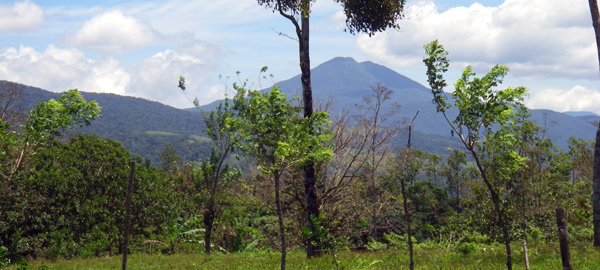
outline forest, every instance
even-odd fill
[[[468,264],[468,269],[531,268],[535,269],[574,268],[592,269],[598,262],[596,246],[600,246],[600,219],[593,216],[599,166],[598,141],[570,137],[567,149],[557,148],[549,137],[547,127],[533,121],[524,103],[527,87],[501,87],[509,67],[496,64],[485,76],[477,75],[469,65],[459,78],[452,78],[454,91],[448,95],[445,77],[450,65],[445,48],[436,40],[424,45],[424,62],[433,105],[446,122],[446,129],[461,141],[443,156],[410,147],[419,134],[412,131],[413,124],[419,121],[419,109],[403,124],[392,120],[401,108],[390,99],[391,90],[380,84],[373,85],[361,104],[352,105],[360,114],[345,113],[331,114],[331,103],[312,101],[308,47],[308,23],[310,1],[257,1],[282,15],[296,27],[302,74],[302,96],[290,98],[276,86],[267,91],[254,90],[245,80],[228,86],[233,93],[212,110],[204,111],[197,98],[193,101],[205,131],[202,151],[191,160],[183,159],[171,144],[159,143],[159,162],[133,155],[120,142],[93,134],[73,132],[102,117],[102,104],[84,98],[75,88],[62,93],[59,98],[40,101],[33,109],[25,110],[22,87],[15,83],[0,81],[0,268],[15,269],[62,269],[53,262],[66,262],[77,269],[79,260],[87,260],[92,266],[121,267],[126,268],[128,254],[135,268],[208,269],[458,269]],[[396,27],[395,21],[401,17],[404,1],[386,1],[385,12],[362,1],[343,1],[348,31],[372,34]],[[187,80],[181,75],[177,85],[185,93]],[[571,244],[574,261],[563,249]],[[167,264],[142,264],[172,258]],[[107,265],[94,260],[117,258]],[[457,116],[447,114],[452,107],[458,111]],[[598,120],[592,124],[600,131]]]
[[[373,85],[371,95],[365,97],[361,115],[341,114],[331,118],[326,107],[317,109],[310,121],[300,115],[302,109],[300,99],[290,99],[275,87],[269,92],[253,91],[234,83],[235,96],[222,102],[215,110],[202,113],[207,135],[212,142],[212,153],[205,158],[190,162],[182,160],[171,145],[163,145],[158,164],[134,156],[130,252],[157,254],[191,253],[280,252],[303,249],[309,236],[313,236],[318,250],[327,254],[348,250],[369,251],[447,249],[466,255],[488,248],[501,249],[501,244],[514,245],[556,242],[555,208],[563,208],[568,214],[569,240],[588,244],[593,239],[591,198],[593,158],[593,141],[570,138],[568,150],[554,147],[545,130],[528,119],[528,110],[520,103],[526,92],[525,88],[495,89],[507,71],[503,66],[498,66],[479,79],[468,68],[456,84],[466,86],[453,92],[453,105],[459,107],[460,114],[447,125],[464,143],[464,147],[451,149],[447,159],[411,147],[410,123],[395,125],[390,119],[398,110],[397,106],[388,106],[390,90],[380,85]],[[79,126],[92,125],[102,111],[98,103],[85,100],[77,90],[66,91],[56,100],[43,101],[25,114],[20,106],[20,86],[4,82],[2,125],[2,187],[0,244],[3,264],[23,262],[28,259],[88,258],[121,254],[130,153],[118,141],[69,132]],[[441,114],[452,105],[441,94],[445,83],[442,72],[448,65],[443,47],[435,41],[426,46],[433,99]],[[313,234],[305,225],[306,203],[301,166],[309,160],[315,163],[319,216],[310,216],[317,228]],[[185,90],[185,78],[180,78],[180,87]],[[400,134],[409,140],[399,143]]]

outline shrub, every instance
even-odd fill
[[[466,256],[471,254],[475,252],[477,249],[477,245],[476,243],[462,242],[457,246],[457,250],[461,253]]]

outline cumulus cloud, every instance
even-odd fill
[[[597,71],[595,64],[596,50],[587,2],[583,0],[564,1],[558,0],[506,0],[499,7],[488,7],[475,3],[469,7],[456,7],[440,12],[432,1],[407,3],[407,17],[400,22],[401,31],[392,30],[372,37],[361,35],[356,39],[359,49],[387,65],[399,67],[415,66],[422,67],[423,45],[435,39],[439,40],[449,52],[450,62],[462,66],[470,64],[478,69],[487,70],[495,64],[504,64],[511,68],[513,76],[535,79],[552,78],[583,79],[595,79]]]
[[[561,112],[568,111],[588,111],[600,115],[600,107],[597,105],[600,104],[600,92],[578,85],[568,90],[560,89],[546,89],[535,93],[525,102],[528,107],[535,109],[540,108],[549,109]]]
[[[41,7],[29,1],[24,1],[22,2],[17,2],[13,5],[0,4],[0,33],[7,32],[33,31],[38,29],[42,26],[44,17],[43,11]]]
[[[54,45],[49,45],[44,52],[39,52],[30,47],[20,46],[20,48],[0,48],[0,77],[10,80],[56,92],[77,88],[82,91],[95,92],[103,92],[123,94],[129,81],[129,76],[116,60],[110,58],[102,61],[93,61],[86,58],[83,52],[73,48],[65,49],[58,48]]]
[[[161,35],[154,30],[148,25],[140,22],[130,16],[126,16],[119,10],[113,10],[98,15],[87,21],[83,25],[78,31],[64,39],[66,43],[72,46],[80,47],[103,53],[122,54],[134,51],[154,43],[161,40]]]
[[[201,103],[207,103],[223,97],[224,89],[220,86],[213,86],[211,83],[217,75],[213,72],[221,66],[221,54],[228,52],[224,45],[197,41],[193,43],[188,43],[175,50],[166,50],[140,62],[128,70],[117,60],[110,58],[105,58],[99,61],[95,61],[87,58],[84,52],[74,48],[60,48],[54,45],[50,45],[43,51],[37,51],[30,47],[22,46],[18,48],[0,48],[0,78],[25,84],[56,92],[77,88],[82,91],[89,92],[112,93],[141,97],[177,107],[189,107],[193,106],[186,98],[177,87],[177,80],[181,74],[187,78],[187,95],[191,98],[198,97]]]
[[[177,50],[168,50],[156,54],[150,58],[134,66],[131,72],[132,76],[132,81],[129,89],[129,93],[134,95],[148,98],[179,107],[189,107],[193,106],[181,92],[177,87],[177,81],[180,75],[186,77],[186,94],[191,99],[197,97],[201,104],[207,103],[224,96],[217,86],[207,86],[207,82],[212,81],[216,75],[213,71],[217,69],[221,64],[219,58],[220,54],[227,49],[223,45],[198,42],[195,44],[190,44]]]

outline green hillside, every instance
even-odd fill
[[[314,68],[312,72],[314,97],[318,101],[334,100],[333,114],[338,113],[342,108],[351,107],[351,114],[358,114],[354,104],[363,104],[362,98],[370,94],[370,88],[378,83],[394,91],[390,100],[384,104],[383,110],[388,110],[393,102],[401,105],[399,113],[394,120],[399,121],[413,116],[416,111],[420,111],[419,116],[414,123],[414,148],[443,156],[448,153],[447,147],[456,148],[460,147],[456,138],[450,137],[450,128],[441,114],[437,113],[435,107],[431,102],[431,94],[426,87],[386,67],[370,62],[357,63],[353,58],[337,57]],[[84,92],[83,96],[88,100],[95,100],[102,108],[101,117],[90,126],[76,130],[85,134],[93,134],[119,141],[134,154],[158,163],[158,155],[167,143],[173,145],[183,160],[195,160],[207,157],[210,152],[210,142],[206,136],[201,114],[195,109],[178,109],[150,100],[113,94]],[[548,135],[553,141],[555,145],[566,149],[568,138],[572,136],[587,139],[594,139],[595,129],[591,122],[600,118],[594,115],[576,116],[571,113],[560,113],[549,110],[531,110],[532,115],[531,119],[539,125],[548,129]],[[33,87],[27,86],[25,104],[27,108],[33,108],[38,101],[57,98],[60,94]],[[299,75],[276,84],[288,95],[298,95],[301,87]],[[206,110],[213,110],[220,101],[202,106]],[[452,108],[447,115],[452,119],[456,113]],[[401,137],[398,141],[402,146],[406,140]]]
[[[195,160],[206,157],[210,152],[210,140],[206,137],[204,124],[201,115],[196,111],[188,111],[175,108],[156,102],[140,98],[101,93],[91,93],[81,92],[86,100],[95,100],[102,108],[100,117],[87,127],[81,128],[76,131],[85,134],[96,134],[104,138],[109,138],[121,142],[132,154],[158,163],[158,153],[164,150],[166,144],[173,145],[182,159],[187,160]],[[31,109],[41,100],[57,99],[60,94],[29,86],[24,87],[25,98],[24,103],[26,108]]]

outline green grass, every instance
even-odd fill
[[[153,255],[141,253],[131,254],[128,261],[128,269],[279,269],[280,254],[275,252],[248,252],[246,253],[218,254],[208,255],[201,254],[179,253],[171,255]],[[415,269],[505,269],[505,257],[503,248],[499,247],[481,249],[474,253],[466,256],[457,252],[453,249],[417,250],[415,256]],[[362,252],[342,251],[337,254],[339,269],[408,269],[408,255],[406,250],[399,251],[371,252]],[[120,269],[122,257],[118,256],[109,257],[48,261],[39,260],[31,261],[29,269],[36,269],[42,265],[50,269]],[[529,250],[529,257],[531,269],[561,269],[560,257],[557,243],[544,244],[532,245]],[[575,269],[597,269],[600,265],[600,249],[593,248],[591,244],[583,243],[576,243],[571,246],[572,262]],[[332,255],[328,254],[320,258],[308,260],[300,250],[288,254],[287,269],[336,269]],[[520,246],[514,245],[514,269],[524,269],[524,260]],[[15,265],[7,269],[16,269]]]
[[[155,135],[170,136],[174,136],[179,135],[179,134],[167,132],[159,131],[146,131],[145,133],[149,135]]]
[[[212,142],[212,140],[210,138],[197,135],[190,135],[189,137],[194,139],[195,140],[199,142]]]

